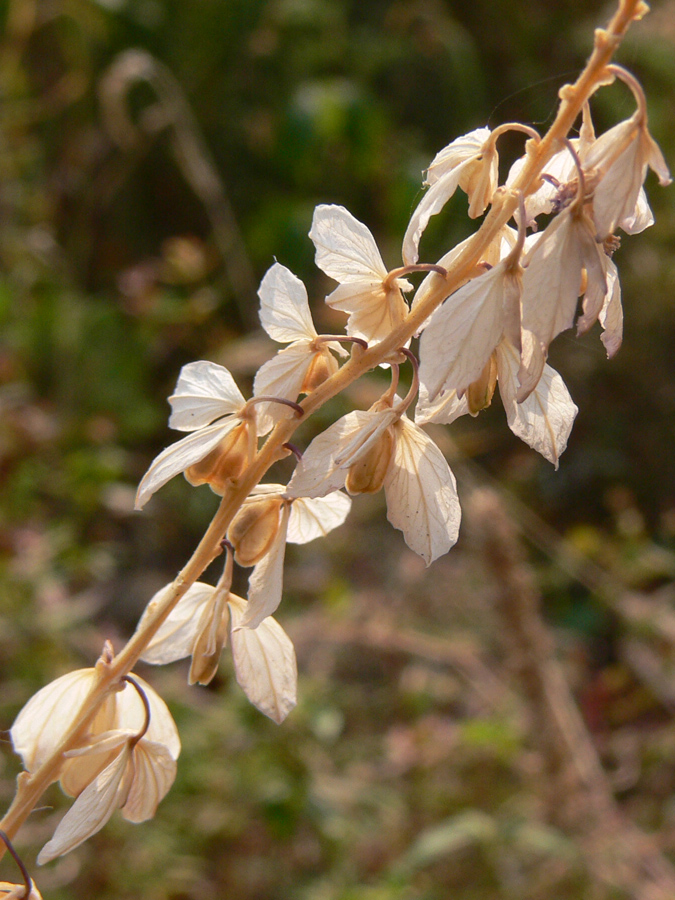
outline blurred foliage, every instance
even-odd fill
[[[91,664],[107,636],[120,647],[148,599],[186,560],[215,508],[215,497],[175,479],[142,514],[132,512],[135,487],[153,456],[169,441],[166,400],[182,363],[205,357],[231,366],[244,389],[273,348],[257,329],[256,284],[275,257],[303,278],[317,302],[326,292],[307,234],[316,202],[342,203],[371,227],[391,266],[420,189],[420,173],[443,145],[473,127],[516,119],[545,128],[555,112],[557,89],[583,66],[594,29],[612,10],[595,0],[518,3],[494,0],[193,0],[6,0],[0,4],[0,331],[0,659],[2,728],[36,689],[70,668]],[[54,898],[297,898],[301,900],[410,900],[626,896],[593,883],[580,842],[549,823],[537,792],[541,766],[516,704],[490,701],[489,687],[425,651],[427,636],[467,648],[502,680],[488,580],[467,539],[427,573],[383,519],[380,500],[361,498],[346,526],[321,544],[290,552],[282,621],[297,641],[301,676],[299,707],[280,729],[248,707],[225,663],[210,689],[187,689],[182,666],[149,673],[176,716],[184,746],[177,783],[150,824],[135,828],[117,819],[82,848],[36,875],[44,895]],[[674,851],[672,645],[646,621],[638,628],[585,573],[590,566],[607,573],[614,586],[656,598],[669,610],[675,567],[675,317],[675,202],[647,182],[658,224],[617,253],[625,298],[626,342],[609,363],[596,336],[561,336],[552,354],[581,410],[558,473],[511,435],[498,408],[452,428],[451,456],[470,459],[522,502],[522,525],[535,539],[534,562],[570,680],[626,812]],[[618,58],[644,80],[654,136],[675,161],[675,4],[668,0],[632,31]],[[459,198],[429,225],[422,252],[431,261],[469,232],[463,201]],[[53,789],[17,841],[26,858],[49,837],[66,801]],[[414,648],[360,645],[355,638],[374,621],[415,636]],[[594,104],[598,126],[607,127],[632,110],[626,90],[612,86]],[[1,761],[0,800],[9,803],[18,766],[8,744]],[[154,79],[110,80],[136,60],[151,66]],[[316,319],[327,329],[341,327],[340,317],[315,303]],[[130,116],[116,133],[110,98]],[[214,190],[200,194],[196,179],[202,173]],[[370,389],[359,384],[352,395],[361,402]],[[521,149],[506,137],[505,158]],[[337,399],[321,420],[345,407]]]

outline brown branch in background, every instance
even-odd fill
[[[584,836],[583,847],[591,872],[603,882],[626,891],[636,900],[673,900],[675,896],[675,868],[662,856],[655,842],[624,817],[616,802],[591,737],[578,710],[563,670],[556,657],[553,637],[541,614],[541,599],[515,527],[498,495],[489,489],[481,488],[473,491],[466,508],[482,555],[495,583],[493,600],[505,663],[515,687],[526,701],[532,740],[537,743],[545,764],[545,784],[542,788],[552,821],[569,830],[581,831]]]
[[[182,88],[169,69],[144,50],[133,49],[119,55],[101,80],[100,96],[104,118],[110,136],[123,150],[136,150],[144,137],[155,136],[166,129],[170,129],[173,150],[183,175],[205,208],[211,224],[215,241],[223,261],[227,280],[244,325],[255,327],[258,323],[255,304],[251,302],[257,290],[257,282],[234,211],[214,161],[202,137]],[[144,81],[151,85],[157,96],[157,102],[145,108],[137,122],[132,120],[128,106],[129,92],[133,84]]]

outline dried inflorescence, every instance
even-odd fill
[[[546,142],[525,125],[479,128],[453,141],[434,158],[427,173],[428,190],[413,213],[402,243],[402,265],[389,271],[368,228],[340,206],[317,206],[309,235],[315,245],[317,266],[338,283],[325,302],[347,315],[345,335],[323,335],[315,331],[303,282],[277,262],[262,279],[260,320],[269,337],[285,346],[256,373],[252,397],[247,402],[228,370],[208,360],[186,364],[177,380],[169,426],[188,434],[159,454],[138,486],[137,507],[142,508],[159,488],[181,472],[192,485],[207,485],[224,499],[203,543],[178,578],[152,597],[127,648],[115,660],[106,653],[97,667],[62,676],[30,700],[12,728],[12,741],[29,774],[49,771],[76,800],[38,859],[42,863],[72,849],[104,825],[116,807],[132,822],[149,818],[173,781],[180,743],[168,710],[146,683],[120,680],[138,658],[159,665],[190,657],[189,682],[206,684],[214,677],[224,645],[230,644],[238,683],[256,708],[280,723],[296,703],[296,663],[291,641],[272,616],[281,602],[285,544],[310,542],[344,523],[354,496],[384,490],[389,520],[428,565],[457,541],[461,514],[455,479],[441,451],[420,426],[448,422],[488,407],[497,385],[512,431],[557,467],[577,411],[560,375],[545,362],[554,337],[575,324],[582,333],[599,320],[608,357],[617,352],[623,336],[619,274],[610,256],[618,243],[617,229],[632,235],[654,221],[642,186],[649,166],[666,185],[671,176],[648,130],[644,95],[634,78],[608,61],[601,34],[585,78],[585,95],[563,88],[563,106]],[[289,454],[288,439],[307,415],[373,367],[385,364],[391,371],[391,385],[369,409],[348,412],[310,442],[287,485],[260,482],[272,463]],[[467,194],[471,219],[492,208],[482,228],[435,263],[418,264],[419,248],[427,225],[459,188]],[[626,82],[636,98],[636,113],[596,138],[587,101],[596,89],[617,77]],[[504,186],[498,186],[497,138],[508,128],[528,134],[524,156],[513,164]],[[222,547],[226,553],[223,574],[214,587],[196,580]],[[252,568],[246,600],[230,592],[234,564]],[[412,365],[412,385],[405,397],[397,395],[399,368]],[[584,115],[579,136],[569,139],[569,104]],[[420,271],[428,273],[414,293],[408,276]],[[408,345],[419,336],[419,361]],[[632,3],[633,19],[645,12],[641,4]],[[416,401],[414,420],[406,414]]]

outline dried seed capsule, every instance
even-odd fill
[[[200,461],[187,468],[184,474],[190,484],[197,486],[208,483],[216,493],[223,494],[229,480],[238,478],[245,469],[248,459],[248,422],[241,422],[211,451]]]
[[[238,564],[245,567],[253,566],[270,550],[279,529],[280,510],[284,501],[279,497],[256,499],[245,504],[235,516],[229,527],[227,534],[228,539],[235,549],[235,559]]]
[[[324,348],[315,354],[306,373],[301,387],[299,393],[303,393],[308,394],[316,388],[331,376],[338,370],[338,362],[328,349]]]
[[[492,354],[488,360],[480,376],[467,389],[466,394],[469,411],[474,416],[483,409],[489,407],[494,393],[497,377],[497,368],[494,354]]]
[[[361,457],[349,467],[345,485],[348,492],[352,494],[365,493],[375,493],[381,489],[390,463],[394,447],[394,436],[392,431],[389,427],[374,445]]]

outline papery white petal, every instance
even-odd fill
[[[608,288],[604,305],[599,314],[599,321],[603,329],[601,340],[605,347],[608,358],[613,357],[621,345],[623,334],[623,312],[621,300],[621,291],[617,268],[611,259],[607,261],[607,278]]]
[[[474,279],[451,295],[434,313],[420,340],[420,380],[426,387],[432,400],[442,388],[447,391],[454,390],[461,393],[479,377],[503,333],[505,322],[505,295],[513,279],[503,261],[485,274]]]
[[[88,755],[106,754],[114,751],[116,753],[130,738],[134,737],[135,733],[132,729],[115,729],[88,737],[85,744],[79,746],[64,753],[64,757],[70,759],[77,758],[81,758]]]
[[[143,738],[134,746],[132,763],[133,767],[133,777],[126,801],[122,807],[122,816],[132,823],[140,823],[153,817],[159,803],[170,789],[175,779],[177,770],[176,762],[164,745]]]
[[[275,619],[269,616],[254,629],[241,627],[246,609],[246,601],[230,593],[229,604],[232,624],[231,643],[236,678],[251,704],[280,725],[297,702],[297,666],[293,644]]]
[[[418,248],[421,237],[431,217],[439,213],[454,194],[467,167],[473,162],[473,158],[469,158],[434,182],[425,194],[413,213],[406,230],[403,241],[402,256],[405,265],[417,264],[419,256]]]
[[[315,208],[311,229],[309,235],[316,248],[316,264],[329,276],[342,284],[360,282],[380,282],[387,276],[388,272],[370,230],[342,206],[332,205],[320,205]]]
[[[237,413],[245,404],[245,400],[229,371],[220,365],[206,361],[197,361],[186,365],[181,370],[174,394],[168,399],[173,409],[169,421],[169,427],[181,431],[194,431],[212,423],[216,418]]]
[[[592,234],[586,216],[576,214],[573,206],[569,207],[552,221],[525,257],[523,278],[522,305],[523,348],[519,378],[520,383],[519,402],[523,401],[538,382],[550,343],[559,333],[573,325],[582,281],[582,270],[586,268],[588,279],[587,291],[600,291],[603,297],[606,289],[602,254]]]
[[[382,340],[396,327],[401,324],[408,312],[408,307],[402,296],[398,285],[399,280],[386,290],[381,281],[377,283],[367,282],[344,283],[338,286],[326,299],[326,303],[333,308],[349,313],[346,333],[351,337],[358,337],[372,343]]]
[[[129,785],[129,768],[132,751],[129,742],[113,760],[81,793],[59,824],[52,839],[43,847],[36,861],[41,865],[72,850],[102,828],[110,818],[115,810],[125,801]]]
[[[415,424],[422,425],[430,423],[449,424],[461,416],[469,413],[468,398],[466,393],[459,399],[455,390],[442,392],[433,401],[429,401],[429,392],[421,383],[415,413]]]
[[[302,281],[283,265],[275,263],[266,273],[261,283],[258,293],[261,302],[260,317],[262,327],[272,339],[280,343],[288,343],[300,340],[310,341],[317,337],[309,308],[306,288]]]
[[[259,369],[254,379],[253,393],[255,397],[270,396],[296,401],[308,370],[316,353],[311,350],[308,342],[297,342],[279,352]],[[294,410],[282,404],[274,403],[259,403],[256,407],[258,429],[260,434],[265,434],[282,419],[295,415]]]
[[[630,235],[634,235],[643,231],[654,224],[654,217],[645,192],[642,186],[639,191],[635,207],[632,213],[618,223],[619,227],[625,232]]]
[[[402,531],[407,545],[429,564],[452,547],[458,538],[461,513],[454,477],[443,455],[431,438],[404,416],[396,425],[395,450],[384,483],[387,506],[387,517],[391,524]]]
[[[150,722],[143,740],[161,743],[166,747],[172,758],[177,759],[180,753],[181,746],[176,725],[166,704],[153,688],[134,672],[133,677],[145,694],[150,708]],[[130,729],[135,733],[139,733],[145,725],[145,708],[137,691],[131,684],[126,684],[124,689],[115,695],[117,701],[116,720],[116,727]]]
[[[153,637],[141,657],[142,661],[152,664],[166,664],[185,658],[191,654],[200,617],[203,610],[213,597],[214,587],[205,583],[195,582],[183,596]],[[167,585],[154,595],[138,623],[137,630],[142,629],[148,618],[154,615],[154,611],[168,593],[173,589],[173,585]]]
[[[35,694],[20,711],[10,731],[11,738],[14,749],[22,758],[26,771],[33,772],[53,753],[74,720],[96,679],[95,669],[87,668],[68,673],[50,683]]]
[[[518,385],[517,378],[520,362],[519,354],[508,342],[503,341],[497,349],[498,384],[508,423],[513,433],[538,452],[558,468],[559,457],[565,449],[578,409],[572,400],[560,375],[551,366],[545,365],[540,379],[533,391],[521,404],[517,402]]]
[[[248,604],[240,625],[254,629],[258,627],[263,620],[277,609],[281,601],[283,581],[283,569],[288,522],[290,514],[289,504],[285,504],[282,508],[279,528],[273,544],[268,553],[255,565],[249,578]]]
[[[291,510],[287,539],[289,543],[303,544],[323,536],[343,524],[351,508],[351,499],[341,491],[336,491],[326,496],[314,499],[306,498],[301,498],[294,500]]]
[[[23,883],[19,884],[2,881],[0,884],[0,897],[3,900],[42,900],[42,896],[31,880],[31,889],[26,898],[26,885]]]
[[[287,495],[294,498],[322,497],[344,486],[347,467],[376,440],[395,418],[389,410],[384,416],[382,412],[357,410],[344,416],[315,438],[304,453],[287,487]]]
[[[436,154],[427,171],[426,183],[432,185],[466,160],[480,155],[484,143],[490,137],[491,131],[488,127],[479,127],[464,135],[459,136]]]
[[[213,425],[205,427],[194,433],[190,434],[166,448],[155,459],[141,481],[136,496],[135,509],[140,510],[155,492],[172,478],[203,459],[231,431],[240,423],[240,419],[233,415]]]

